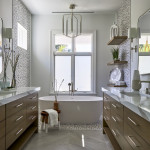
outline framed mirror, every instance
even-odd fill
[[[140,29],[141,34],[141,38],[139,40],[139,50],[138,54],[139,60],[139,71],[141,75],[143,75],[150,74],[150,10],[145,13],[145,14],[140,17],[138,22],[138,26]]]
[[[1,17],[0,19],[0,74],[2,71],[2,53],[3,43],[3,39],[2,35],[3,31],[3,21]]]

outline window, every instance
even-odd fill
[[[27,50],[27,31],[19,22],[17,26],[18,27],[17,30],[18,28],[17,33],[18,31],[17,45],[22,48],[26,50]]]
[[[51,57],[52,55],[51,61],[52,59],[51,71],[53,74],[51,81],[54,83],[58,90],[58,86],[64,78],[64,81],[60,89],[60,91],[69,91],[69,88],[68,83],[74,82],[73,83],[73,88],[79,92],[86,92],[95,93],[95,84],[96,73],[95,69],[96,65],[96,57],[95,46],[94,44],[96,40],[96,32],[83,34],[75,38],[69,38],[65,36],[58,33],[52,32],[52,46]],[[52,91],[52,86],[51,88],[51,93]]]

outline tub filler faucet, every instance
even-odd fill
[[[68,83],[69,89],[69,95],[74,96],[74,92],[78,90],[74,90],[74,86],[72,81],[71,83]]]

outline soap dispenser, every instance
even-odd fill
[[[132,83],[132,89],[135,91],[139,91],[141,88],[141,84],[139,71],[138,70],[134,70],[133,78]]]

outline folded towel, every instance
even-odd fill
[[[48,123],[51,124],[49,125],[53,127],[54,125],[58,125],[58,112],[55,110],[51,109],[50,109],[43,110],[49,114]]]

